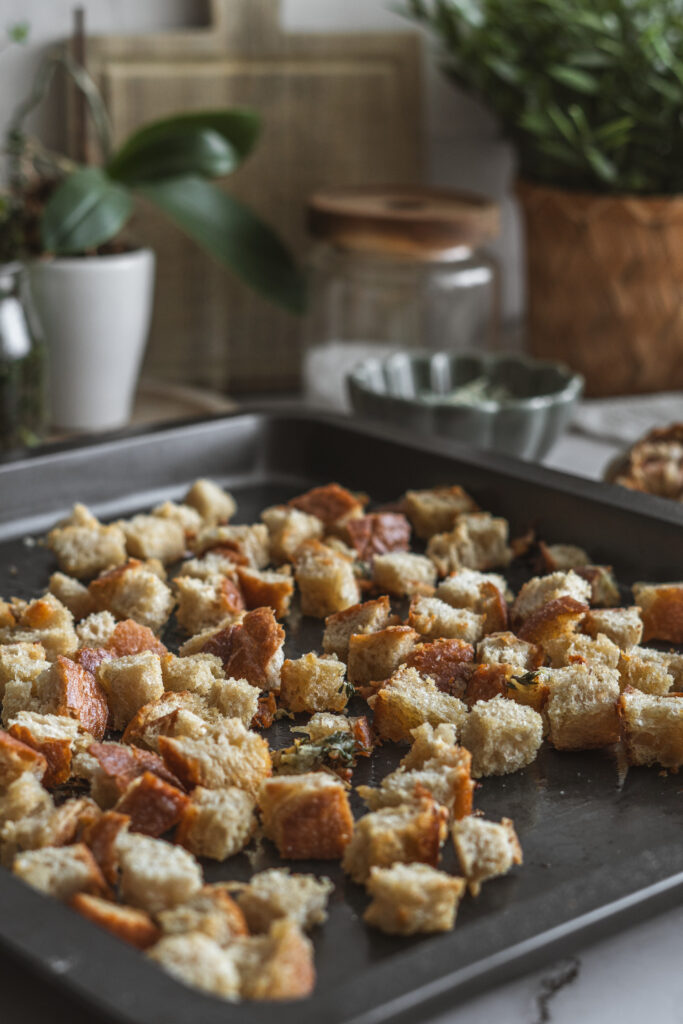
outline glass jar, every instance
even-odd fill
[[[21,263],[0,265],[0,453],[16,452],[36,444],[44,438],[46,415],[45,371],[46,367],[45,348],[28,293]]]
[[[311,302],[306,329],[303,374],[305,393],[311,403],[337,409],[348,408],[345,377],[366,356],[384,355],[401,348],[426,348],[451,352],[496,347],[500,319],[499,274],[495,261],[482,247],[499,232],[498,205],[482,198],[448,191],[412,188],[390,189],[363,188],[326,191],[315,194],[309,204],[309,225],[318,242],[310,260]]]

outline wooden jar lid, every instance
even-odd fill
[[[308,220],[311,233],[345,248],[424,259],[446,259],[450,252],[464,247],[472,249],[496,237],[500,227],[500,213],[498,204],[479,195],[451,190],[414,186],[373,186],[322,189],[312,195],[308,204]]]

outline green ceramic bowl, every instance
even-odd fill
[[[567,426],[583,390],[584,379],[561,363],[545,362],[514,354],[449,353],[426,350],[410,350],[391,354],[385,358],[369,358],[358,365],[346,380],[354,410],[363,417],[413,431],[422,436],[436,435],[528,459],[542,459]]]

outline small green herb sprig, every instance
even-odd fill
[[[338,731],[314,741],[305,741],[297,740],[294,745],[280,752],[277,761],[278,771],[297,774],[314,771],[322,767],[328,767],[335,771],[353,767],[358,752],[355,738],[350,731]]]

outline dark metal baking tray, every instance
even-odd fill
[[[366,1024],[420,1021],[493,984],[674,903],[683,892],[683,845],[680,841],[680,779],[645,769],[631,770],[621,785],[617,764],[607,751],[563,755],[544,748],[535,764],[513,776],[485,780],[475,802],[489,817],[512,816],[524,847],[525,864],[505,878],[488,883],[477,900],[464,900],[453,934],[396,940],[364,928],[361,917],[365,899],[362,889],[345,880],[335,863],[301,863],[301,868],[331,875],[337,884],[328,922],[314,933],[318,984],[310,1000],[285,1005],[244,1004],[234,1007],[180,985],[133,950],[0,870],[0,944],[22,963],[76,995],[101,1016],[134,1024],[236,1021],[266,1024],[276,1012],[279,1024]],[[334,479],[370,494],[376,503],[394,500],[407,488],[458,482],[472,492],[483,506],[508,517],[516,534],[533,525],[546,540],[580,543],[600,562],[613,564],[622,581],[680,579],[683,568],[683,513],[676,505],[443,442],[419,442],[335,417],[265,411],[234,416],[43,454],[0,467],[0,593],[28,596],[43,589],[52,566],[49,552],[24,540],[43,531],[76,500],[84,501],[103,517],[131,513],[164,498],[178,498],[194,477],[207,474],[229,486],[239,500],[239,519],[250,522],[265,505],[282,500],[314,484]],[[255,862],[243,855],[223,865],[207,865],[207,878],[240,877],[277,861],[267,843]],[[320,639],[320,625],[305,619],[288,637],[289,653],[311,649]],[[400,752],[390,746],[357,770],[354,782],[373,780],[397,760]],[[286,742],[285,725],[279,725],[271,739],[276,746]],[[452,853],[445,853],[445,867],[453,869]]]

